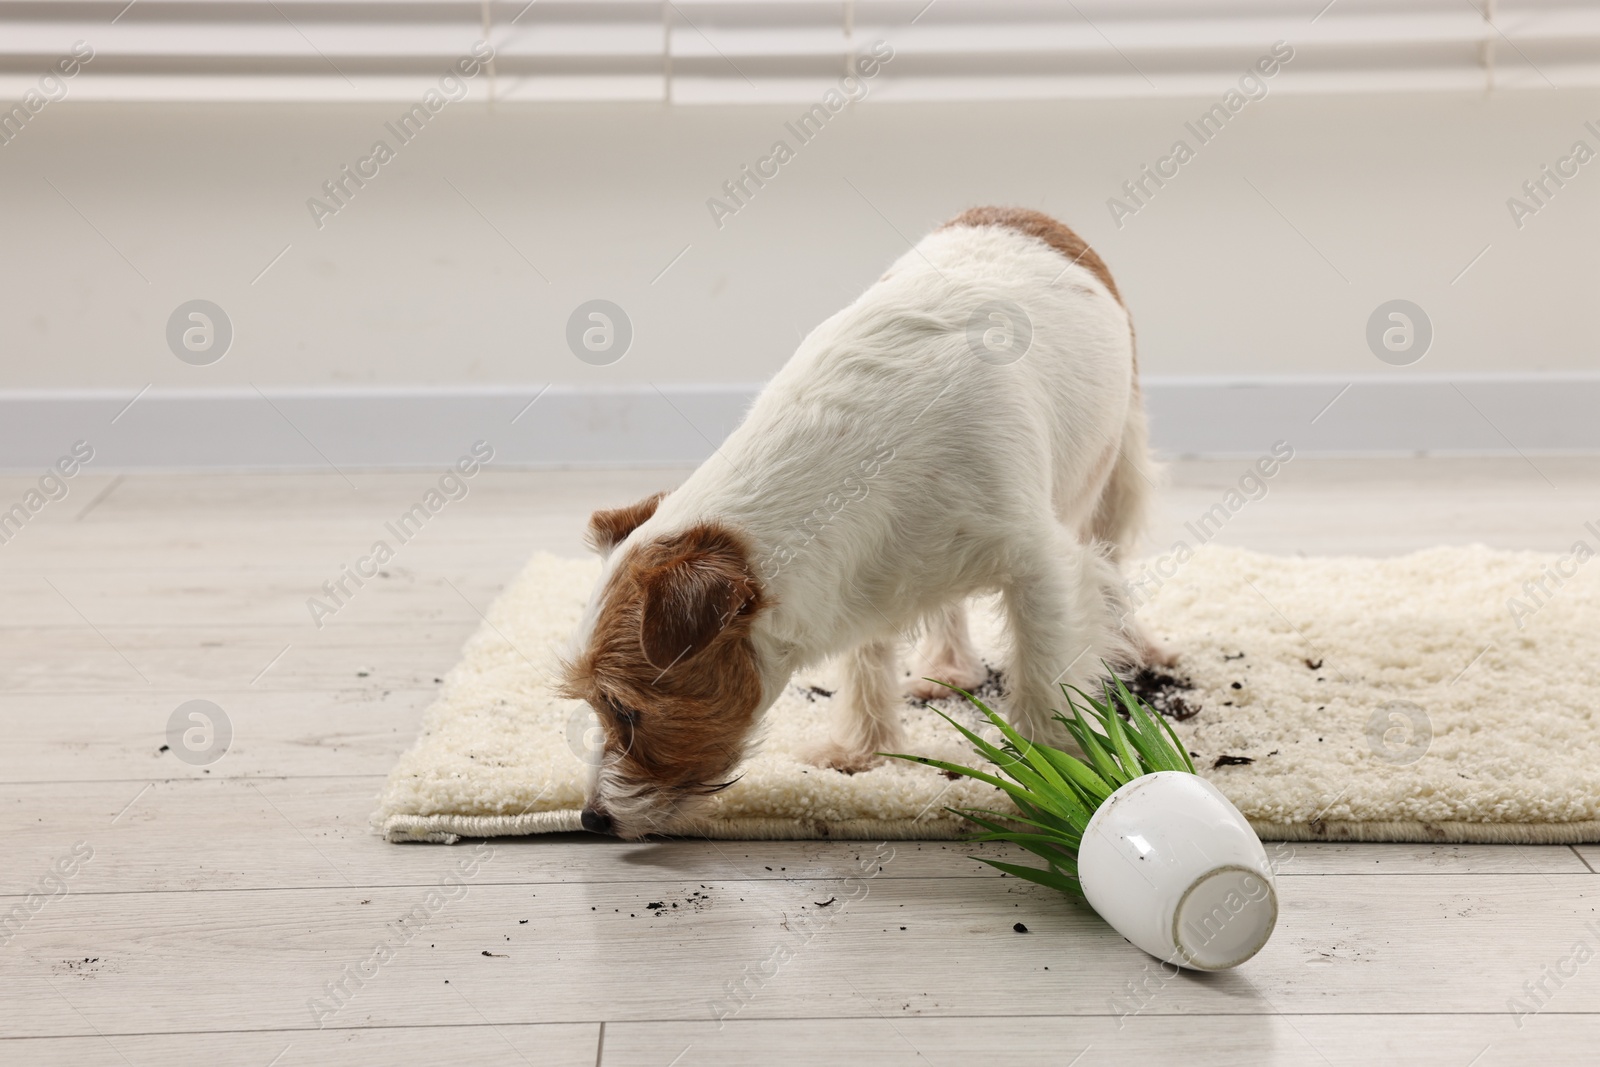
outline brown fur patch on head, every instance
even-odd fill
[[[1084,240],[1066,225],[1043,213],[1026,207],[973,207],[938,228],[995,226],[1007,228],[1042,241],[1071,261],[1081,265],[1094,274],[1119,303],[1124,302],[1106,264]]]
[[[765,600],[750,564],[750,552],[743,538],[721,525],[704,523],[630,548],[605,586],[590,640],[577,659],[565,666],[564,695],[587,701],[598,714],[606,734],[606,765],[634,797],[655,796],[665,803],[715,791],[740,760],[763,688],[749,632]]]
[[[664,491],[651,495],[636,503],[618,508],[597,510],[591,516],[586,533],[586,541],[592,549],[604,555],[629,535],[633,530],[653,516],[660,502],[668,494]]]

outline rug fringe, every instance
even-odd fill
[[[1300,842],[1382,842],[1448,844],[1514,844],[1547,845],[1579,844],[1600,842],[1600,821],[1532,824],[1406,821],[1281,823],[1250,820],[1262,840]]]

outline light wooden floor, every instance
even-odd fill
[[[672,484],[675,472],[485,473],[320,631],[304,603],[433,483],[429,473],[110,475],[90,471],[0,551],[0,835],[0,921],[0,1018],[0,1063],[251,1065],[443,1063],[560,1065],[1106,1063],[1518,1064],[1595,1062],[1600,1048],[1600,850],[1594,847],[1274,846],[1284,911],[1273,943],[1238,973],[1169,978],[1090,915],[971,862],[960,845],[682,842],[635,845],[575,837],[445,847],[385,845],[365,829],[371,798],[484,607],[535,547],[577,554],[586,511]],[[1222,540],[1284,553],[1394,553],[1445,541],[1564,550],[1600,512],[1600,460],[1294,462],[1228,525]],[[229,751],[211,767],[189,767],[161,748],[172,709],[196,697],[217,702],[233,724]],[[1243,461],[1177,464],[1151,537],[1163,545],[1245,471]],[[55,893],[49,872],[75,851],[93,853]],[[1543,983],[1543,1011],[1518,1021],[1509,1004]],[[33,479],[2,476],[0,509],[22,496]],[[864,898],[822,907],[864,869]],[[336,1007],[326,988],[343,980],[353,993]],[[450,871],[476,857],[470,875],[451,883]]]

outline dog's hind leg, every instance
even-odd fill
[[[1115,665],[1132,654],[1103,590],[1106,584],[1118,581],[1114,566],[1094,549],[1081,545],[1061,526],[1053,524],[1030,539],[1029,550],[1019,559],[1001,591],[1012,648],[1004,680],[1006,718],[1026,737],[1044,743],[1064,746],[1068,733],[1053,717],[1067,706],[1059,687],[1062,682],[1094,693],[1105,672],[1102,661]]]
[[[903,737],[900,716],[903,701],[899,690],[897,645],[892,641],[878,640],[862,644],[845,657],[845,681],[834,699],[828,740],[805,754],[806,761],[820,767],[834,769],[851,774],[873,768],[884,761],[876,753],[901,750]]]
[[[1089,538],[1107,545],[1115,579],[1104,591],[1108,600],[1117,605],[1123,628],[1133,652],[1134,665],[1172,666],[1177,658],[1148,634],[1133,612],[1120,571],[1134,551],[1143,528],[1157,470],[1148,453],[1146,414],[1135,391],[1123,429],[1123,435],[1111,473],[1102,490],[1087,531]]]
[[[956,600],[929,616],[926,623],[926,635],[914,666],[914,676],[908,687],[909,694],[920,700],[938,699],[952,694],[947,686],[925,680],[932,678],[969,691],[981,684],[987,677],[987,671],[972,642],[968,628],[965,600]]]

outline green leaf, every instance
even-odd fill
[[[1018,759],[999,767],[1030,794],[1030,800],[1075,825],[1086,825],[1094,804],[1104,797],[1087,804],[1082,798],[1049,764],[1037,769],[1034,760]],[[1043,749],[1036,744],[1031,754],[1036,758],[1043,757]],[[984,709],[993,720],[1002,721],[992,710]],[[1002,789],[1017,795],[1012,788],[1003,785]],[[982,707],[982,702],[974,699],[974,703]]]
[[[975,812],[979,816],[992,816],[997,820],[1002,820],[1034,827],[1057,839],[1066,846],[1075,850],[1081,841],[1082,833],[1072,828],[1064,828],[1012,813],[979,808],[965,809],[946,808],[944,809],[954,814],[986,826],[988,824],[972,816]]]
[[[960,693],[983,712],[1017,750],[1029,768],[1061,793],[1070,792],[1066,781],[1047,758],[1032,758],[1035,749],[1042,748],[1025,738],[1005,720],[972,694],[957,688]]]
[[[1061,806],[1066,810],[1065,814],[1041,808],[1034,804],[1030,800],[1011,794],[1013,801],[1023,814],[1039,824],[1048,826],[1057,832],[1081,835],[1092,813],[1092,809],[1081,795],[1075,798],[1076,807]]]
[[[1053,793],[1047,798],[1037,797],[1029,793],[1029,806],[1035,809],[1039,815],[1047,815],[1078,832],[1085,826],[1092,813],[1093,807],[1079,794],[1070,790]],[[1048,806],[1041,807],[1034,801],[1048,799]]]
[[[962,816],[989,829],[989,833],[972,836],[969,841],[1005,841],[1014,843],[1041,857],[1055,867],[1068,866],[1075,868],[1075,849],[1054,836],[1046,834],[1037,834],[1007,829],[1002,825],[980,818],[964,811]]]
[[[889,753],[879,753],[885,757],[899,759],[967,776],[990,785],[1007,793],[1019,805],[1038,802],[1042,795],[1036,790],[1031,790],[1022,784],[1009,782],[991,775],[961,765],[926,757]]]
[[[1188,769],[1179,753],[1171,751],[1164,734],[1157,727],[1151,726],[1147,733],[1129,724],[1123,724],[1124,735],[1145,763],[1140,774],[1166,769],[1173,770]],[[1102,725],[1106,725],[1109,717],[1118,715],[1116,709],[1123,701],[1114,697],[1109,681],[1106,685],[1106,701],[1099,700],[1075,688],[1067,693],[1069,702],[1076,703],[1071,696],[1073,692],[1093,709],[1097,720]],[[1133,707],[1142,711],[1141,702],[1130,692],[1127,696],[1134,701]]]
[[[1155,719],[1171,743],[1171,754],[1176,764],[1172,769],[1198,773],[1185,747],[1165,718],[1151,708]],[[1139,707],[1142,703],[1113,672],[1112,676],[1124,701],[1132,707]]]
[[[1105,797],[1090,793],[1077,783],[1076,775],[1093,773],[1076,760],[1077,768],[1065,762],[1074,758],[1069,755],[1052,749],[1044,753],[1045,757],[1055,762],[1067,777],[1069,792],[1059,796],[1057,805],[1063,815],[1079,833],[1085,828],[1094,811]]]
[[[957,764],[922,756],[884,752],[876,754],[884,757],[903,760],[955,773],[981,781],[1001,789],[1010,789],[1012,784],[992,775]]]
[[[1150,717],[1154,709],[1147,712],[1145,702],[1130,691],[1119,677],[1118,686],[1120,691],[1125,694],[1124,701],[1130,711],[1130,721],[1134,727],[1134,732],[1147,739],[1161,739]]]
[[[1079,708],[1074,704],[1072,708],[1078,729],[1073,733],[1091,760],[1100,777],[1114,788],[1125,783],[1131,776],[1118,768],[1102,738],[1085,721]]]
[[[1146,774],[1160,771],[1183,770],[1181,765],[1173,765],[1178,761],[1170,752],[1170,748],[1157,728],[1151,725],[1150,729],[1155,732],[1153,738],[1137,729],[1131,729],[1127,731],[1128,740],[1137,751],[1147,769]]]
[[[1064,849],[1058,844],[1052,844],[1045,839],[1016,832],[996,832],[973,836],[967,840],[975,842],[1001,842],[1012,843],[1045,860],[1051,869],[1076,873],[1075,858],[1071,850]]]
[[[974,856],[1006,874],[1080,897],[1076,860],[1083,833],[1095,810],[1116,788],[1146,773],[1163,770],[1194,770],[1193,764],[1168,722],[1137,698],[1108,666],[1101,699],[1064,684],[1061,688],[1071,715],[1055,715],[1083,750],[1088,762],[1048,745],[1031,742],[976,696],[953,686],[1000,731],[1004,743],[994,745],[945,713],[932,709],[954,727],[1005,778],[956,763],[896,753],[881,754],[983,781],[1008,795],[1021,814],[979,808],[945,809],[987,831],[968,840],[1009,842],[1046,861],[1043,870]]]
[[[1181,760],[1176,753],[1172,752],[1165,735],[1152,719],[1152,712],[1147,710],[1143,702],[1136,699],[1130,709],[1130,720],[1129,739],[1139,750],[1153,770],[1184,770]]]
[[[1130,781],[1146,772],[1125,735],[1121,718],[1114,711],[1106,717],[1107,735],[1116,750],[1118,758],[1125,770],[1125,778]]]
[[[1184,770],[1192,774],[1199,774],[1186,748],[1169,723],[1162,717],[1160,724],[1171,741],[1172,749],[1184,765],[1180,768],[1174,768],[1180,770]]]
[[[1052,870],[1065,869],[1076,875],[1076,850],[1081,839],[1078,834],[1066,839],[1056,833],[1034,833],[1012,830],[1002,824],[981,816],[993,815],[998,819],[1020,820],[1009,814],[968,809],[956,813],[991,832],[967,839],[973,841],[1004,841],[1013,843],[1046,860]]]
[[[1049,871],[1007,863],[982,857],[973,857],[1005,873],[1079,898],[1083,898],[1083,892],[1076,878]]]
[[[954,727],[981,753],[998,767],[1004,770],[1017,761],[1009,756],[1000,748],[988,742],[962,724],[938,709],[931,709]]]

